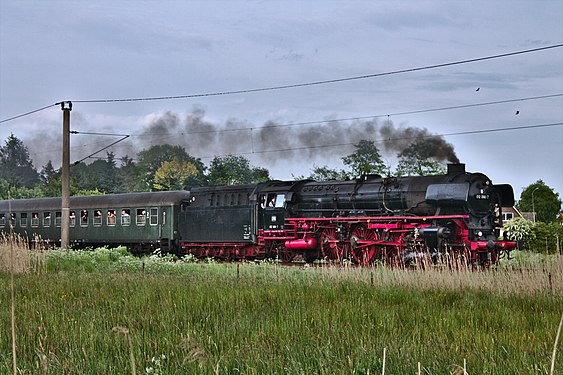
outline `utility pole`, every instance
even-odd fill
[[[61,248],[65,250],[69,249],[70,237],[70,113],[72,109],[72,101],[67,101],[65,102],[61,102],[61,108],[63,112],[62,158],[62,177],[62,205],[61,210],[62,214],[61,219]]]

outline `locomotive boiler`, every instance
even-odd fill
[[[298,228],[314,228],[301,235],[316,239],[322,257],[339,258],[348,256],[360,263],[368,263],[376,259],[399,262],[429,254],[435,256],[449,252],[457,256],[462,255],[469,261],[483,263],[496,261],[499,254],[514,247],[514,243],[498,241],[502,207],[510,207],[515,203],[511,185],[493,185],[489,178],[480,173],[466,173],[464,164],[450,164],[446,175],[414,177],[396,177],[366,176],[353,181],[307,182],[298,187],[287,204],[290,223]],[[289,241],[286,245],[295,249],[308,249],[312,243]]]

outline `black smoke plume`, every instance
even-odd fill
[[[398,154],[414,143],[418,143],[424,141],[424,144],[429,146],[425,154],[430,158],[440,161],[446,161],[454,163],[460,163],[452,145],[444,140],[441,136],[432,134],[425,128],[403,127],[396,128],[390,120],[386,120],[383,125],[379,127],[379,134],[383,142],[384,150],[389,153],[393,152]]]
[[[228,120],[222,125],[206,119],[204,109],[195,108],[184,116],[169,111],[153,119],[140,132],[133,134],[131,138],[107,150],[114,153],[117,158],[127,155],[133,158],[141,151],[155,145],[164,144],[179,145],[185,148],[190,155],[207,160],[215,156],[236,155],[243,155],[255,160],[257,165],[265,164],[274,166],[303,160],[325,164],[331,160],[339,159],[354,152],[354,146],[362,140],[372,140],[384,155],[395,156],[412,144],[422,140],[431,141],[433,146],[429,157],[439,161],[459,162],[452,145],[446,142],[441,136],[433,134],[424,128],[395,126],[391,120],[381,122],[376,119],[339,121],[328,119],[322,122],[283,124],[270,120],[261,125],[257,125],[235,119]],[[72,137],[71,145],[83,144],[83,147],[71,149],[73,162],[112,142],[111,138],[90,137],[89,139]],[[40,168],[50,159],[56,166],[60,160],[59,152],[49,155],[34,155],[35,165]],[[45,137],[39,134],[23,140],[25,144],[39,145],[45,142]],[[106,150],[96,156],[106,158]],[[82,127],[88,127],[85,122]]]

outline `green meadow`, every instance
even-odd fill
[[[563,308],[563,261],[556,256],[542,257],[521,253],[513,260],[486,271],[454,270],[444,267],[421,270],[335,266],[311,267],[303,265],[284,267],[273,262],[226,264],[209,261],[179,260],[154,256],[140,259],[129,256],[123,249],[86,251],[28,251],[4,247],[0,253],[0,374],[11,374],[15,365],[19,374],[379,374],[462,374],[464,366],[469,374],[549,374],[554,360],[554,373],[563,373],[560,339],[557,354],[553,357],[554,346]],[[15,332],[15,351],[13,346],[12,320]],[[14,301],[11,296],[12,274]]]

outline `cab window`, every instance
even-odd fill
[[[285,201],[285,194],[278,194],[276,195],[275,206],[277,208],[283,208]]]
[[[262,195],[260,198],[260,204],[262,208],[283,208],[285,201],[285,194],[280,194],[270,193],[268,194]]]

